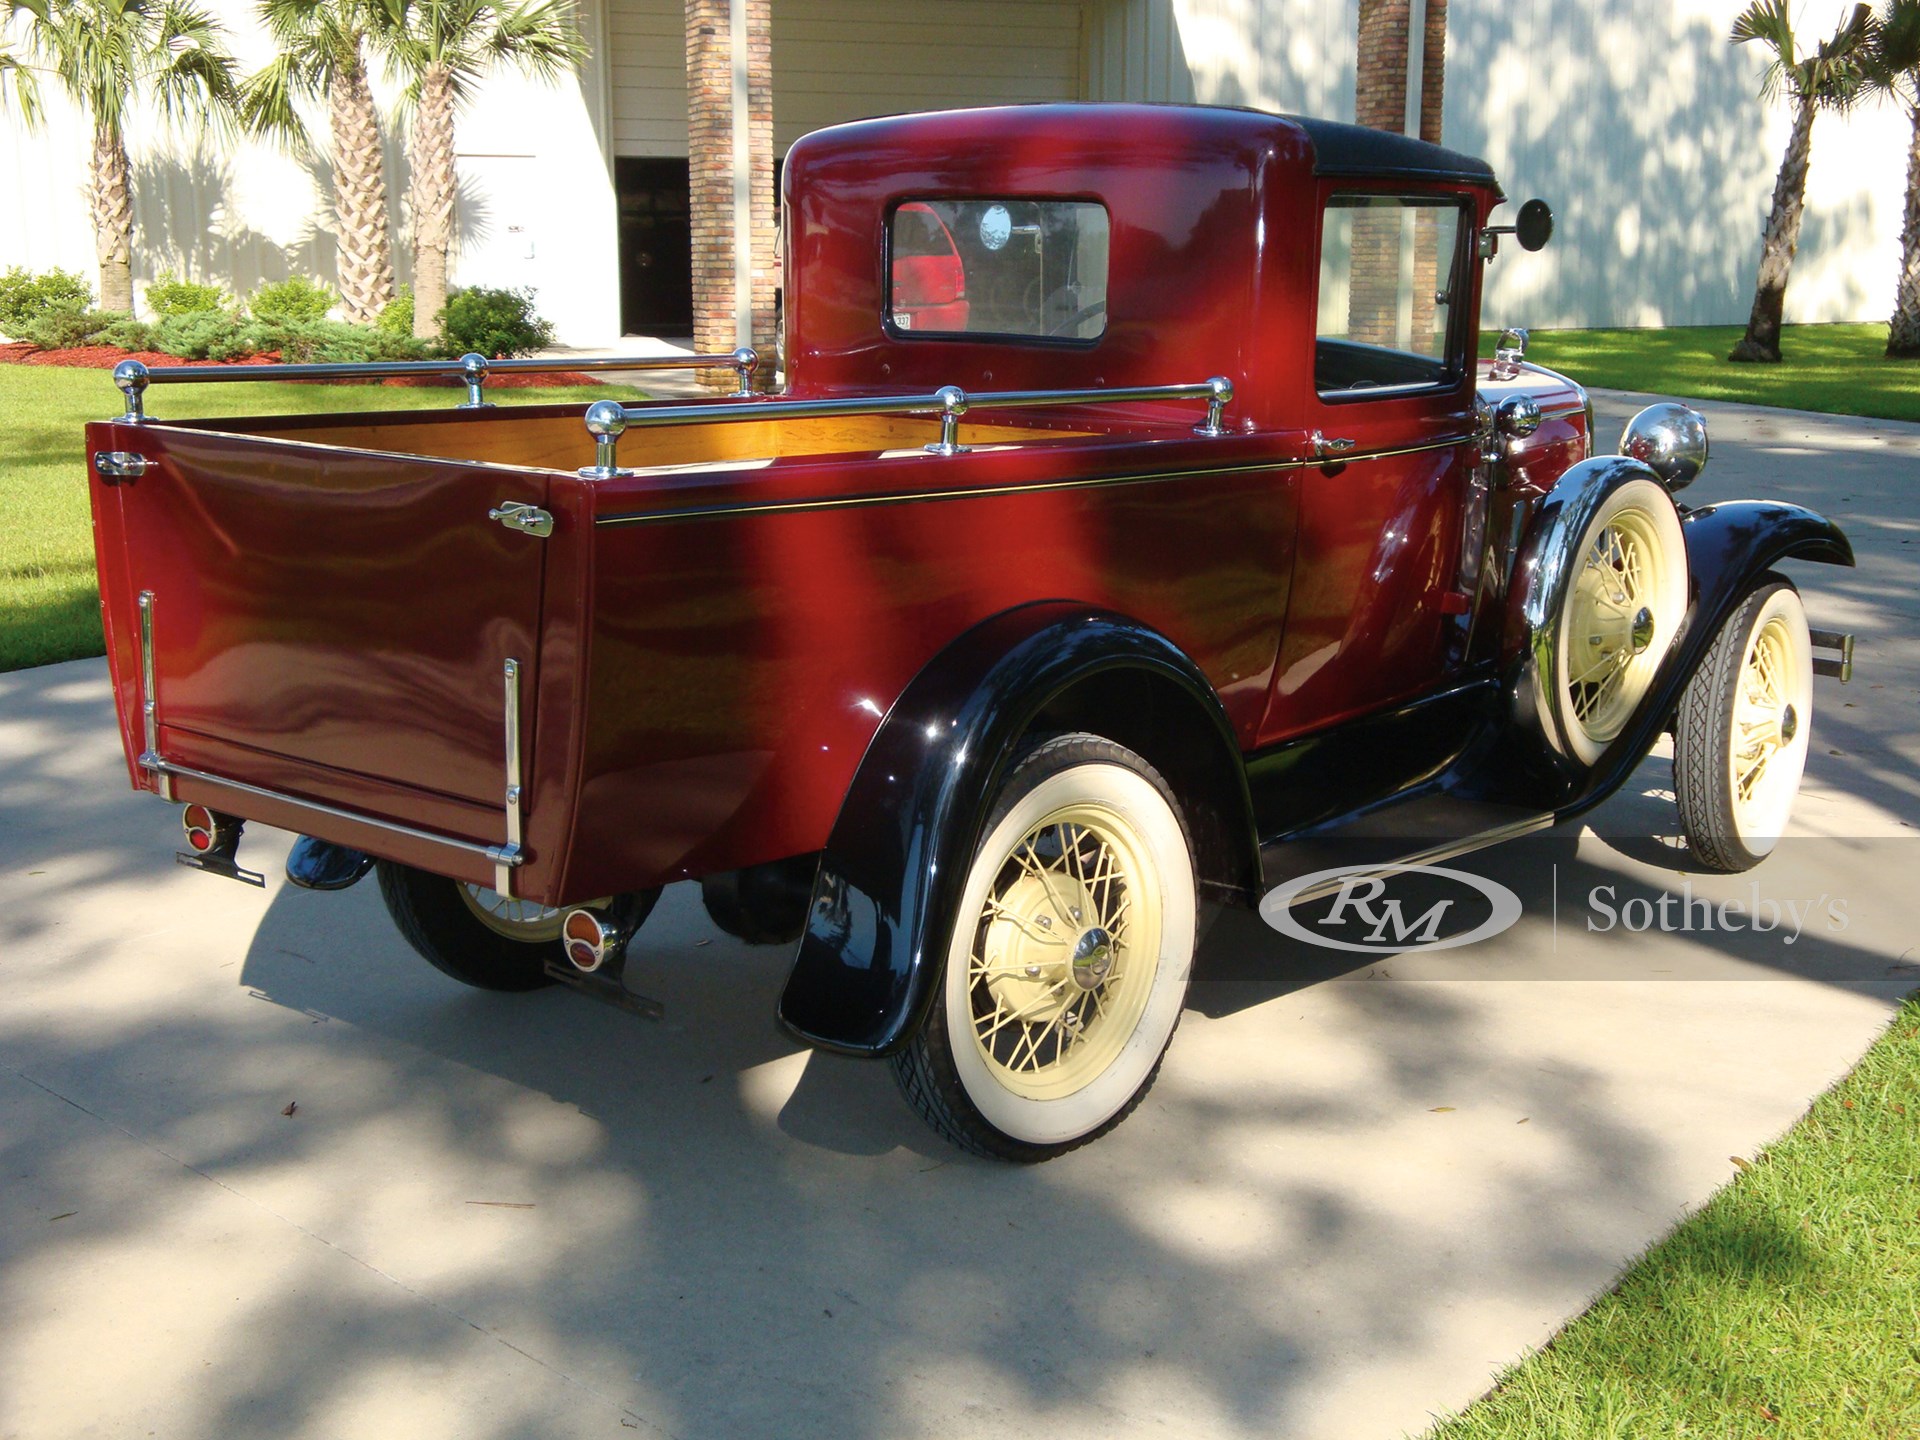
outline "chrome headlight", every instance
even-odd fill
[[[1658,474],[1670,492],[1677,492],[1693,482],[1710,458],[1706,421],[1700,413],[1684,405],[1669,402],[1648,406],[1632,418],[1624,430],[1619,447],[1620,454],[1641,462]]]

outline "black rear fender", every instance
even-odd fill
[[[937,983],[967,870],[1006,767],[1029,736],[1067,731],[1095,733],[1133,749],[1160,771],[1180,801],[1194,842],[1196,870],[1208,892],[1250,902],[1258,893],[1258,853],[1240,752],[1217,694],[1192,660],[1161,634],[1127,617],[1069,602],[1041,602],[1002,613],[966,632],[926,665],[890,709],[854,777],[821,860],[806,927],[778,1012],[783,1025],[811,1044],[844,1053],[877,1056],[900,1048],[924,1017]]]

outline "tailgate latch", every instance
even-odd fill
[[[543,539],[552,536],[554,522],[552,514],[538,507],[520,502],[506,502],[488,512],[488,518],[509,529]]]
[[[114,451],[95,452],[94,463],[98,473],[104,480],[130,480],[138,478],[145,474],[150,464],[146,457],[136,452]]]

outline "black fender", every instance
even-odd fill
[[[964,632],[924,666],[889,710],[855,774],[821,858],[806,926],[777,1012],[784,1027],[813,1046],[853,1055],[883,1056],[903,1047],[925,1017],[935,992],[965,877],[1008,762],[1027,734],[1087,729],[1127,746],[1156,765],[1183,804],[1203,887],[1250,903],[1258,897],[1258,854],[1243,762],[1219,696],[1193,661],[1167,637],[1134,619],[1079,603],[1046,600],[1003,612]]]
[[[1850,542],[1836,523],[1801,505],[1772,501],[1732,501],[1681,511],[1689,572],[1690,604],[1683,625],[1634,719],[1555,810],[1559,819],[1571,818],[1599,804],[1623,784],[1672,722],[1684,690],[1729,616],[1775,564],[1792,558],[1850,567],[1856,563]]]

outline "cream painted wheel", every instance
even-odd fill
[[[1721,872],[1747,870],[1771,852],[1787,825],[1802,776],[1810,741],[1812,712],[1812,650],[1803,603],[1790,583],[1775,579],[1752,592],[1727,621],[1688,686],[1679,711],[1675,760],[1675,789],[1688,846],[1701,864]]]
[[[969,869],[934,1013],[894,1066],[908,1098],[937,1131],[974,1152],[1027,1161],[1045,1159],[1090,1140],[1119,1122],[1148,1089],[1180,1016],[1191,964],[1196,922],[1195,876],[1185,827],[1161,778],[1133,752],[1093,736],[1073,735],[1043,743],[1014,767]]]
[[[1684,541],[1671,497],[1653,480],[1638,479],[1621,486],[1598,510],[1579,542],[1577,565],[1560,623],[1557,695],[1560,723],[1573,758],[1590,766],[1623,730],[1645,696],[1679,626],[1688,602]]]
[[[468,910],[485,928],[504,939],[526,943],[541,943],[559,939],[563,916],[561,911],[528,900],[508,898],[491,889],[469,882],[459,882],[459,893]]]

